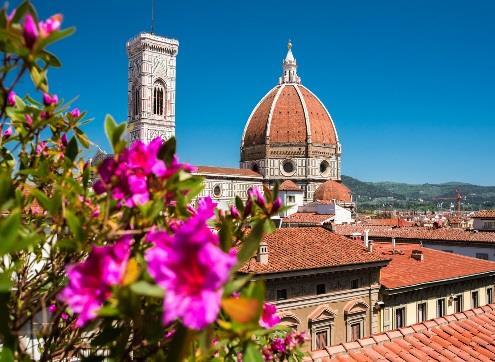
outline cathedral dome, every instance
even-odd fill
[[[309,143],[321,145],[338,145],[338,136],[332,118],[323,104],[310,90],[298,83],[282,83],[271,90],[266,94],[254,109],[247,123],[242,142],[243,147],[262,145],[288,144],[305,146]]]
[[[351,190],[346,186],[342,183],[334,180],[328,180],[319,186],[316,190],[313,197],[313,201],[334,201],[348,203],[352,203],[352,197]]]

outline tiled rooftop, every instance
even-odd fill
[[[367,225],[374,226],[398,226],[403,227],[414,226],[414,222],[408,221],[404,219],[400,218],[382,218],[380,219],[370,218],[362,221]]]
[[[292,181],[290,180],[286,180],[280,184],[279,189],[281,191],[301,191],[302,193],[302,189],[296,184]]]
[[[233,176],[262,178],[262,175],[256,172],[249,169],[231,168],[224,167],[206,166],[196,166],[197,169],[196,174],[208,174]]]
[[[495,273],[495,262],[483,260],[423,247],[417,244],[396,244],[395,250],[391,243],[373,243],[374,250],[381,254],[384,258],[391,258],[391,262],[381,270],[380,283],[387,288],[398,288],[432,282],[464,277],[477,274],[490,272]],[[416,250],[420,251],[423,256],[423,260],[416,260],[410,256]]]
[[[336,215],[330,214],[320,214],[308,212],[297,212],[287,217],[283,218],[283,223],[288,225],[292,224],[307,225],[312,225],[314,226],[321,225],[328,221]]]
[[[398,228],[379,226],[372,226],[358,224],[354,225],[335,225],[335,232],[341,235],[345,235],[349,236],[357,232],[362,233],[366,230],[369,230],[369,237],[396,238],[419,240],[425,240],[436,241],[434,240],[456,241],[470,243],[495,243],[495,232],[480,232],[468,231],[457,228],[442,228],[434,229],[423,227],[408,227]]]
[[[495,210],[482,210],[475,212],[472,216],[472,218],[495,218]]]
[[[430,361],[495,361],[495,305],[491,304],[471,310],[427,321],[413,326],[375,335],[349,343],[344,343],[330,347],[324,350],[310,352],[310,357],[306,357],[306,361],[324,362],[337,361],[359,362],[386,361],[405,361],[409,362]]]
[[[377,252],[368,252],[364,247],[362,242],[349,239],[334,233],[322,227],[308,227],[292,228],[280,228],[262,239],[268,244],[268,264],[258,263],[254,257],[239,270],[243,272],[250,272],[259,274],[330,268],[339,266],[380,262],[384,264],[390,259]]]

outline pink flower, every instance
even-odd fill
[[[7,17],[7,21],[8,23],[12,22],[13,19],[16,13],[16,10],[18,10],[14,8]]]
[[[43,21],[39,22],[40,35],[43,37],[47,37],[49,35],[53,32],[59,30],[63,19],[63,16],[60,14],[55,14],[45,21]]]
[[[32,118],[29,114],[25,114],[25,118],[26,124],[29,128],[32,126],[33,122]]]
[[[59,100],[57,95],[51,95],[47,93],[44,93],[43,96],[43,104],[44,102],[45,106],[57,105]]]
[[[93,185],[95,192],[99,194],[109,190],[114,200],[122,201],[122,204],[128,207],[132,207],[146,203],[150,198],[149,181],[154,178],[165,179],[182,170],[187,171],[192,169],[189,165],[179,163],[175,156],[170,164],[167,165],[157,157],[163,142],[160,138],[156,138],[148,145],[140,141],[133,143],[129,148],[124,150],[115,158],[107,158],[99,165],[98,170],[100,177]]]
[[[271,211],[272,214],[277,212],[282,206],[282,201],[280,197],[277,197],[273,202],[272,206]]]
[[[48,308],[48,311],[52,313],[55,313],[57,309],[56,305],[55,304],[51,304]]]
[[[271,349],[276,353],[285,353],[286,349],[286,347],[283,339],[281,338],[276,338],[272,341],[271,345]]]
[[[275,305],[268,303],[264,303],[263,308],[262,314],[259,321],[260,326],[264,328],[269,329],[275,326],[280,322],[280,318],[275,314],[277,310]]]
[[[43,141],[39,142],[36,148],[36,153],[37,155],[44,154],[46,153],[47,147],[47,143],[46,141]]]
[[[13,131],[11,126],[10,126],[3,132],[3,136],[6,140],[7,139],[12,135]]]
[[[151,231],[146,238],[155,245],[145,253],[145,258],[148,263],[148,271],[158,285],[165,289],[163,320],[164,325],[170,323],[180,318],[184,325],[192,329],[201,329],[214,321],[219,313],[223,286],[229,276],[230,271],[237,261],[235,255],[223,252],[218,246],[218,236],[209,229],[206,222],[214,213],[215,204],[209,198],[201,200],[196,213],[176,227],[172,235],[162,231]]]
[[[81,115],[81,113],[79,109],[77,108],[75,108],[69,113],[72,118],[79,118]]]
[[[71,308],[73,312],[79,314],[75,325],[82,328],[88,321],[95,318],[99,309],[111,294],[111,287],[120,283],[122,279],[127,266],[127,262],[130,254],[131,237],[125,236],[117,241],[114,245],[106,246],[94,247],[86,260],[72,265],[67,268],[69,283],[60,293],[59,298],[66,303]]]
[[[26,46],[31,49],[36,41],[39,35],[39,33],[37,25],[32,15],[30,14],[26,14],[23,29],[23,35]]]
[[[235,206],[231,206],[230,209],[230,213],[233,219],[238,219],[240,218],[240,214],[238,210]]]
[[[9,91],[7,98],[7,105],[11,107],[15,106],[16,104],[16,95],[14,91]]]
[[[64,321],[68,319],[69,317],[69,315],[67,313],[63,312],[61,313],[61,317]]]
[[[262,352],[264,360],[266,361],[270,361],[274,360],[274,356],[273,353],[270,348],[269,348],[265,346],[265,347],[262,348]]]
[[[60,140],[61,144],[64,148],[67,147],[68,144],[67,135],[65,132],[61,137]]]
[[[250,199],[259,206],[259,207],[264,208],[266,203],[265,200],[265,199],[261,191],[256,187],[252,187],[247,191],[248,195],[249,200]]]

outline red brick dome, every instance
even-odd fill
[[[247,147],[261,145],[289,144],[294,145],[311,143],[317,145],[337,145],[338,137],[334,124],[329,113],[321,101],[308,89],[300,84],[294,83],[282,83],[271,90],[266,94],[254,109],[249,118],[245,128],[242,140],[242,146]]]
[[[313,197],[314,201],[334,201],[332,200],[349,203],[352,202],[351,190],[346,186],[342,183],[337,181],[332,180],[328,180],[319,186],[316,190]]]

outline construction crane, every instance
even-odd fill
[[[456,189],[455,192],[455,197],[434,197],[433,200],[438,201],[447,201],[449,200],[454,201],[455,199],[455,207],[456,213],[459,217],[461,214],[461,204],[463,197],[463,196],[460,191],[461,190]]]

